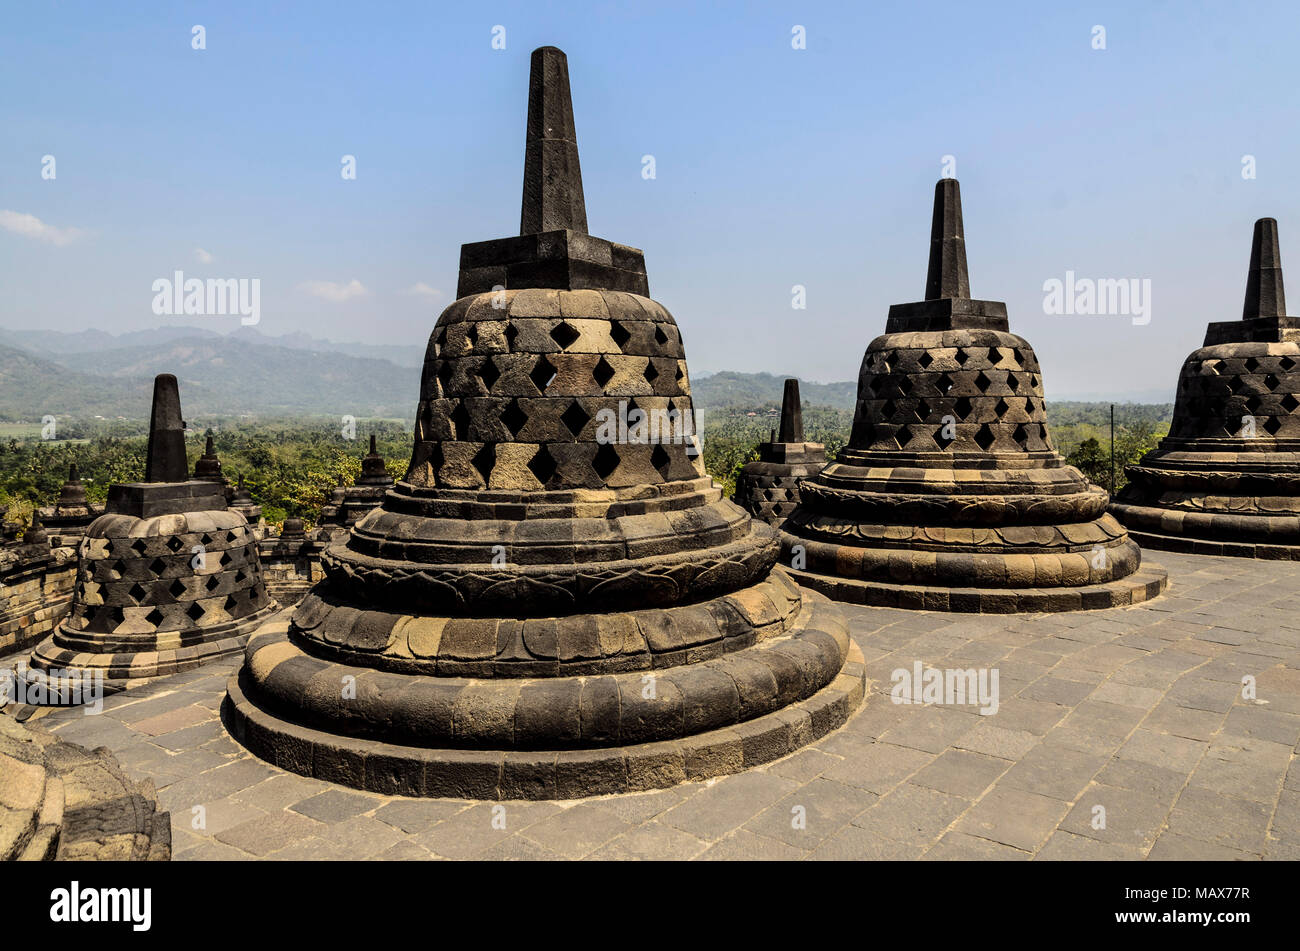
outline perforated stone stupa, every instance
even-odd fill
[[[849,446],[819,474],[801,483],[801,504],[783,525],[782,558],[800,583],[848,601],[877,605],[971,612],[1057,611],[1131,604],[1157,595],[1167,582],[1163,568],[1142,565],[1140,549],[1106,510],[1108,496],[1056,453],[1047,427],[1039,363],[1027,341],[1009,332],[1004,303],[971,299],[958,182],[945,178],[936,187],[925,301],[891,306],[885,334],[870,343],[861,366],[856,411]]]
[[[215,481],[189,478],[176,377],[166,373],[155,380],[145,481],[110,486],[105,513],[89,525],[80,544],[76,586],[70,613],[33,653],[31,674],[38,679],[48,671],[101,671],[108,683],[173,673],[240,650],[255,626],[277,609],[261,578],[256,542],[242,514],[228,509],[222,485]]]
[[[50,538],[52,547],[67,547],[76,546],[90,523],[102,513],[103,509],[89,502],[84,485],[80,478],[76,462],[70,464],[68,479],[61,488],[60,495],[55,505],[39,509],[40,518]]]
[[[1144,546],[1180,551],[1276,559],[1300,560],[1300,317],[1286,315],[1277,221],[1267,217],[1256,222],[1242,320],[1209,323],[1203,346],[1188,357],[1180,373],[1173,419],[1168,436],[1136,465],[1126,467],[1128,482],[1110,509]]]
[[[759,459],[746,463],[736,481],[735,501],[755,516],[776,527],[780,526],[799,503],[799,481],[820,471],[827,463],[823,444],[805,441],[798,379],[786,379],[784,389],[779,431],[774,431],[772,440],[759,444]]]
[[[485,798],[562,798],[658,787],[738,770],[780,756],[841,724],[863,696],[864,672],[840,611],[818,594],[803,594],[776,564],[776,534],[730,502],[704,473],[693,439],[691,395],[679,331],[670,313],[649,297],[642,252],[587,235],[565,56],[550,46],[532,53],[521,237],[463,246],[458,297],[440,316],[427,348],[410,468],[376,508],[322,555],[326,577],[290,616],[267,624],[248,644],[245,666],[228,686],[231,729],[252,751],[289,770],[384,793]],[[661,438],[647,438],[656,419]]]

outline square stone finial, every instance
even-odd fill
[[[1204,343],[1208,346],[1228,343],[1300,341],[1300,317],[1288,316],[1286,310],[1277,221],[1271,217],[1255,221],[1242,320],[1209,322]]]
[[[1243,315],[1243,319],[1286,316],[1286,309],[1277,222],[1274,218],[1263,218],[1255,222]]]
[[[946,178],[937,182],[934,196],[929,259],[925,297],[922,301],[890,306],[885,333],[923,332],[963,329],[1009,330],[1004,302],[971,299],[959,183],[956,179]]]
[[[778,441],[784,443],[798,443],[805,442],[801,403],[798,380],[794,378],[785,379]]]
[[[617,290],[649,296],[643,252],[638,249],[589,235],[566,58],[561,50],[547,46],[533,51],[531,62],[520,236],[465,244],[461,252],[457,297],[463,297],[498,289],[535,288]]]
[[[185,426],[181,413],[177,378],[171,374],[160,374],[155,377],[147,453],[145,483],[177,483],[187,481],[189,477],[184,437]]]

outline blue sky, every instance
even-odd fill
[[[1035,345],[1051,397],[1171,395],[1182,358],[1200,344],[1206,321],[1239,318],[1253,220],[1278,218],[1284,258],[1300,276],[1300,89],[1293,63],[1300,9],[1293,3],[992,4],[674,3],[220,3],[33,3],[8,7],[0,52],[0,327],[135,331],[177,319],[153,315],[151,282],[181,268],[187,276],[260,278],[263,333],[306,332],[337,340],[422,344],[454,293],[459,244],[517,233],[529,51],[550,43],[568,52],[591,233],[645,249],[652,294],[677,316],[693,372],[766,370],[825,381],[855,378],[867,342],[882,331],[888,306],[923,296],[932,192],[944,155],[954,155],[963,195],[973,295],[1008,302],[1012,328]],[[1044,281],[1076,276],[1151,280],[1152,320],[1043,314]],[[222,332],[239,326],[234,317],[190,319]],[[357,179],[340,178],[342,155],[356,155]],[[807,287],[807,310],[791,309],[794,284]],[[191,49],[192,25],[206,27],[206,50]],[[793,26],[806,28],[807,49],[791,49]],[[57,178],[41,179],[44,155],[55,155]],[[656,179],[642,179],[642,155],[655,156]],[[1106,50],[1092,49],[1093,26],[1105,26]],[[1242,179],[1242,156],[1255,156],[1256,178]],[[506,50],[491,48],[495,25],[505,26]]]

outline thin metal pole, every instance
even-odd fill
[[[1112,496],[1115,491],[1115,435],[1114,404],[1110,404],[1110,482],[1109,489]]]

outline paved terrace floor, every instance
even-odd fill
[[[747,773],[657,792],[549,803],[419,800],[362,793],[284,772],[255,758],[227,736],[217,715],[232,662],[214,664],[108,698],[101,716],[53,710],[38,721],[70,741],[112,749],[132,778],[152,777],[162,806],[172,811],[175,859],[191,859],[1198,859],[1300,859],[1300,564],[1153,553],[1172,576],[1167,595],[1138,607],[1056,615],[993,617],[846,607],[872,679],[867,702],[845,726],[809,748]],[[917,661],[939,668],[997,668],[1000,709],[987,717],[972,706],[894,704],[890,674]],[[1255,677],[1257,700],[1243,699],[1242,680]]]

